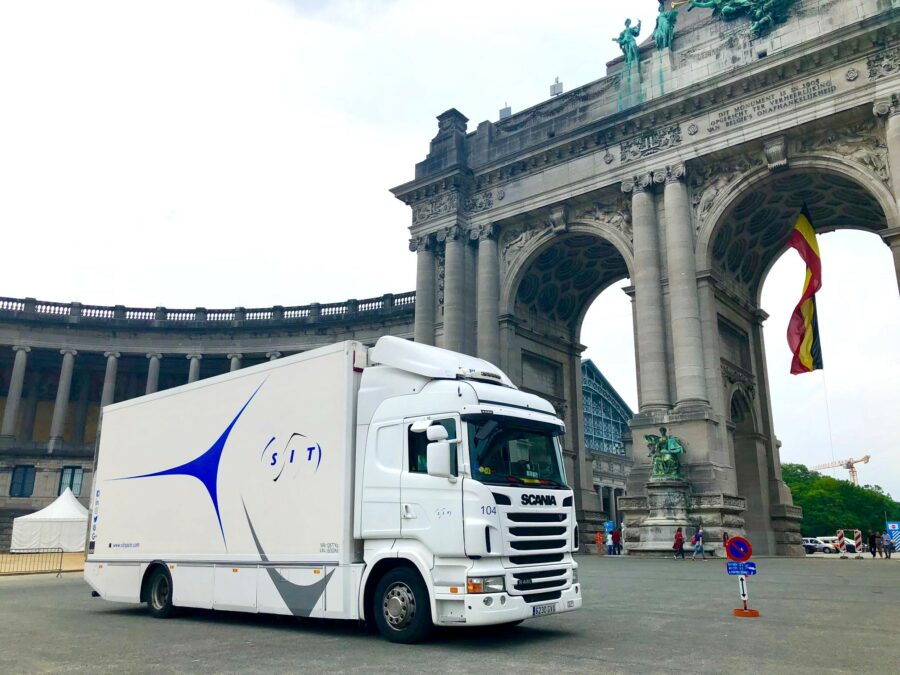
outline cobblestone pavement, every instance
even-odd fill
[[[894,672],[900,638],[900,560],[873,562],[758,559],[759,575],[750,581],[751,606],[762,611],[759,619],[732,618],[730,610],[738,604],[736,579],[725,574],[723,562],[581,557],[580,562],[586,601],[582,611],[536,619],[508,632],[484,628],[440,631],[427,645],[395,646],[349,622],[328,622],[221,612],[191,611],[171,620],[154,620],[140,607],[109,603],[90,597],[90,590],[78,574],[0,578],[0,672],[324,672],[592,672],[682,672],[831,673],[871,668],[876,672]]]

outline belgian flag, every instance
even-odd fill
[[[823,368],[820,339],[818,327],[815,294],[821,287],[821,261],[816,237],[806,205],[804,205],[797,220],[788,245],[797,250],[807,266],[805,281],[802,296],[791,317],[787,332],[787,340],[793,355],[791,374],[800,374]]]

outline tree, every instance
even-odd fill
[[[883,530],[885,513],[890,518],[900,518],[900,503],[895,501],[878,486],[859,487],[845,480],[840,480],[811,471],[806,466],[798,464],[782,464],[783,479],[791,490],[795,504],[803,509],[804,516],[801,528],[802,536],[831,536],[838,529],[859,529],[864,533]]]

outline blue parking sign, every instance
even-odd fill
[[[751,576],[757,574],[757,567],[755,562],[732,562],[730,561],[726,563],[727,571],[728,575],[738,575]]]

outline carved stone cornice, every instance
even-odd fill
[[[568,206],[564,205],[559,205],[551,208],[547,221],[547,226],[555,233],[559,233],[564,232],[568,229],[570,212]]]
[[[652,188],[654,181],[654,175],[648,172],[623,181],[621,187],[623,193],[640,193]]]
[[[721,362],[721,369],[724,385],[732,384],[740,386],[752,401],[756,395],[756,381],[754,376],[749,372],[723,359]]]
[[[460,191],[456,189],[452,189],[428,200],[417,204],[413,208],[413,224],[417,225],[425,223],[435,219],[441,216],[453,214],[461,210],[462,195]]]
[[[894,47],[894,48],[883,50],[869,56],[867,60],[868,76],[869,80],[876,80],[896,74],[900,66],[900,47]]]
[[[685,181],[686,173],[686,168],[684,163],[680,162],[679,163],[666,167],[665,174],[665,180],[666,184]]]
[[[862,165],[877,175],[884,182],[891,180],[887,157],[887,147],[883,137],[883,130],[879,129],[876,120],[869,118],[864,121],[802,137],[797,144],[797,150],[802,153],[821,152],[829,152],[838,155],[844,160],[854,161]]]
[[[414,237],[409,240],[409,250],[412,252],[419,252],[433,250],[434,246],[434,235],[429,234],[418,237]]]
[[[595,203],[591,208],[579,213],[577,217],[583,220],[592,220],[610,225],[624,234],[631,240],[632,236],[632,220],[629,200],[621,195],[615,197],[612,203]]]
[[[499,233],[499,228],[496,224],[490,223],[486,223],[469,229],[469,238],[474,241],[481,241],[489,239],[497,240]]]
[[[873,114],[877,117],[881,117],[888,118],[900,113],[900,97],[896,94],[891,95],[891,96],[876,100],[873,106]]]
[[[769,170],[774,171],[783,169],[788,167],[787,149],[786,136],[780,136],[764,141],[764,152]]]
[[[439,230],[436,234],[436,238],[438,242],[443,242],[457,240],[463,237],[463,231],[461,227],[455,225]]]
[[[477,213],[488,210],[494,207],[495,203],[501,201],[505,198],[505,191],[501,188],[491,189],[476,193],[466,198],[463,204],[463,209],[466,213],[471,214]]]
[[[758,152],[746,152],[727,157],[717,162],[706,162],[692,167],[692,202],[697,218],[698,226],[706,219],[720,193],[744,175],[762,166],[764,161]]]

